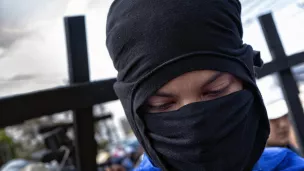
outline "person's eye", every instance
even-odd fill
[[[214,96],[216,96],[222,93],[224,91],[222,90],[213,90],[215,91],[210,91],[205,93],[205,95]]]
[[[174,103],[172,102],[168,103],[166,103],[158,105],[148,105],[147,107],[147,111],[150,113],[156,113],[169,111],[171,107],[172,107]]]
[[[217,89],[204,92],[203,94],[204,98],[208,98],[205,100],[211,100],[216,98],[221,97],[225,95],[226,95],[227,90],[229,89],[229,85],[226,86],[222,88]]]

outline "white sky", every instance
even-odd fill
[[[28,0],[24,1],[20,0],[0,0],[0,97],[60,86],[68,79],[67,68],[67,60],[63,22],[63,15],[74,15],[85,14],[86,16],[91,79],[94,80],[116,77],[116,73],[109,56],[105,44],[105,27],[107,12],[112,0]],[[265,62],[269,62],[271,59],[266,43],[264,39],[258,21],[253,17],[259,14],[272,9],[276,9],[274,16],[287,54],[292,54],[304,50],[304,9],[299,7],[295,0],[277,0],[276,6],[270,6],[268,1],[260,1],[260,8],[251,9],[249,5],[243,8],[244,16],[244,41],[260,51]],[[273,78],[269,76],[257,81],[260,87],[266,103],[281,96],[281,92],[279,88],[273,87]],[[116,115],[123,116],[123,111],[118,102],[108,104],[109,109],[113,111]],[[252,0],[249,3],[255,3],[258,1]]]

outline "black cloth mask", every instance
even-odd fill
[[[164,157],[158,146],[154,146],[154,140],[148,132],[143,117],[144,113],[139,110],[142,104],[160,88],[171,80],[188,72],[200,70],[212,70],[229,73],[241,80],[252,93],[256,109],[255,117],[259,117],[258,128],[250,127],[247,138],[254,138],[253,146],[243,146],[251,159],[242,159],[247,168],[252,167],[262,154],[269,134],[269,125],[266,110],[259,90],[255,82],[255,67],[259,67],[263,64],[260,56],[251,46],[244,43],[242,39],[243,33],[241,18],[241,3],[237,0],[114,0],[107,18],[106,44],[114,65],[118,72],[117,81],[114,85],[114,89],[122,104],[129,122],[136,136],[154,165],[164,171],[171,170],[166,164],[174,162]],[[239,158],[231,158],[227,159],[232,164],[238,162]],[[235,149],[238,147],[231,144],[231,148]],[[178,159],[176,164],[183,163]],[[218,137],[216,133],[214,138]],[[187,168],[186,170],[194,170]]]
[[[254,143],[259,122],[259,115],[256,114],[256,110],[254,102],[254,97],[250,91],[245,90],[240,91],[214,100],[189,104],[176,111],[161,113],[144,114],[144,119],[147,126],[147,131],[151,138],[152,143],[155,148],[167,162],[170,170],[213,171],[234,171],[245,170],[253,148]]]

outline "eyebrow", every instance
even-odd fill
[[[207,82],[206,80],[202,87],[204,87],[214,82],[220,77],[224,74],[221,72],[217,72],[209,78],[208,78]]]

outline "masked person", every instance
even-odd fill
[[[109,53],[118,72],[117,81],[114,85],[114,89],[120,100],[132,129],[145,150],[145,156],[142,162],[136,170],[153,171],[161,170],[166,171],[236,171],[259,170],[304,170],[304,160],[289,150],[278,148],[272,148],[264,150],[269,132],[269,125],[266,111],[262,98],[255,82],[255,73],[254,68],[262,65],[259,53],[253,50],[251,46],[243,43],[242,38],[243,34],[240,15],[242,6],[238,0],[115,0],[110,8],[107,21],[107,46]]]
[[[291,145],[290,137],[292,132],[291,131],[292,126],[291,125],[288,117],[288,113],[286,105],[284,100],[282,99],[268,106],[268,115],[270,126],[270,133],[269,137],[267,141],[267,146],[270,147],[285,147],[297,153],[299,152]]]

